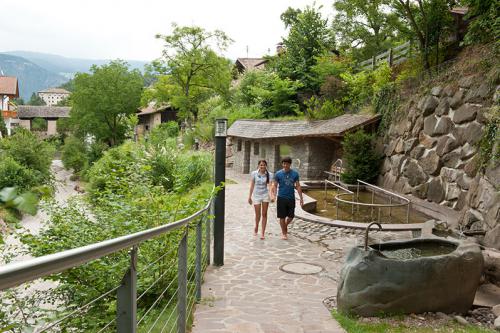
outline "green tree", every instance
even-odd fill
[[[455,0],[391,0],[391,7],[395,10],[397,14],[404,18],[411,29],[412,35],[418,42],[419,49],[422,57],[422,62],[425,69],[429,69],[431,66],[430,56],[434,47],[437,55],[436,58],[439,58],[439,44],[446,30],[450,25],[452,21],[451,15],[448,10],[455,4]]]
[[[352,184],[356,183],[357,179],[369,182],[373,182],[377,178],[380,160],[380,156],[375,152],[374,145],[374,136],[366,133],[362,130],[358,130],[358,131],[346,134],[342,143],[343,149],[343,159],[346,164],[345,170],[341,178],[346,182]]]
[[[89,135],[99,142],[104,142],[111,146],[115,146],[123,141],[130,126],[130,118],[137,112],[143,88],[142,76],[138,70],[129,70],[126,63],[118,60],[102,66],[93,66],[90,73],[79,73],[75,76],[74,83],[75,89],[71,96],[72,106],[70,117],[71,124],[75,132],[79,137],[83,138]]]
[[[41,97],[39,97],[36,93],[32,93],[32,94],[29,101],[28,100],[28,105],[39,106],[41,106],[46,105],[46,104]]]
[[[6,125],[2,116],[0,116],[0,138],[7,136],[7,129]]]
[[[352,54],[356,60],[361,61],[370,58],[375,55],[384,51],[391,46],[398,38],[398,31],[404,28],[397,15],[388,8],[389,0],[375,0],[371,1],[359,0],[339,0],[334,3],[336,14],[332,24],[333,29],[337,37],[338,44],[338,48]]]
[[[179,110],[179,115],[188,121],[197,120],[199,104],[216,94],[224,96],[228,93],[231,80],[231,68],[229,60],[218,55],[210,45],[214,45],[220,51],[224,51],[232,41],[224,32],[217,30],[211,32],[195,26],[189,27],[183,27],[173,24],[173,32],[169,35],[157,35],[157,38],[162,39],[165,45],[161,58],[153,62],[153,67],[161,77],[149,92],[149,99],[154,100],[158,103],[164,102],[169,103]]]
[[[469,11],[466,18],[472,19],[468,28],[467,34],[464,39],[464,43],[467,45],[480,42],[486,42],[494,39],[498,48],[500,37],[500,17],[499,12],[500,4],[500,0],[464,0],[465,4],[469,7]]]
[[[331,50],[334,45],[334,40],[328,25],[327,19],[323,19],[319,11],[321,7],[317,8],[308,6],[304,10],[289,8],[281,15],[281,19],[284,23],[286,27],[290,29],[287,37],[283,39],[283,44],[285,51],[275,57],[271,64],[282,78],[288,78],[294,81],[301,81],[304,91],[316,91],[318,86],[311,68],[318,62],[316,58],[325,52]]]

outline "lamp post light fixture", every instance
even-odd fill
[[[215,136],[218,137],[226,137],[227,135],[227,122],[228,122],[227,118],[218,118],[217,120],[216,118],[215,129]]]
[[[215,170],[214,185],[221,188],[219,192],[216,195],[214,207],[214,240],[213,244],[214,248],[214,264],[217,266],[222,266],[224,262],[224,242],[225,208],[225,170],[226,148],[227,124],[227,118],[220,118],[215,120]]]

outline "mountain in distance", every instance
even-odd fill
[[[13,76],[17,77],[21,97],[27,102],[30,98],[32,93],[51,87],[57,87],[68,81],[68,78],[48,70],[22,57],[4,54],[0,54],[0,75],[3,71],[3,75],[8,76]]]
[[[49,71],[66,77],[69,79],[73,78],[77,72],[89,72],[92,65],[96,65],[100,66],[108,63],[112,60],[100,59],[88,59],[72,58],[51,54],[27,51],[9,51],[7,52],[3,52],[3,54],[18,56],[26,59]],[[148,62],[144,61],[128,60],[124,60],[129,64],[131,69],[138,69],[142,72],[144,72],[144,67]]]

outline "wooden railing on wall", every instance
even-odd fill
[[[399,64],[407,60],[411,55],[413,46],[410,41],[398,46],[390,49],[373,57],[362,62],[357,65],[357,69],[360,71],[374,70],[382,63],[387,62],[391,66]]]

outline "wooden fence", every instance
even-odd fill
[[[381,63],[387,62],[391,66],[399,64],[407,60],[411,55],[413,46],[410,41],[398,46],[390,49],[358,64],[357,67],[358,71],[372,70],[376,69]]]

